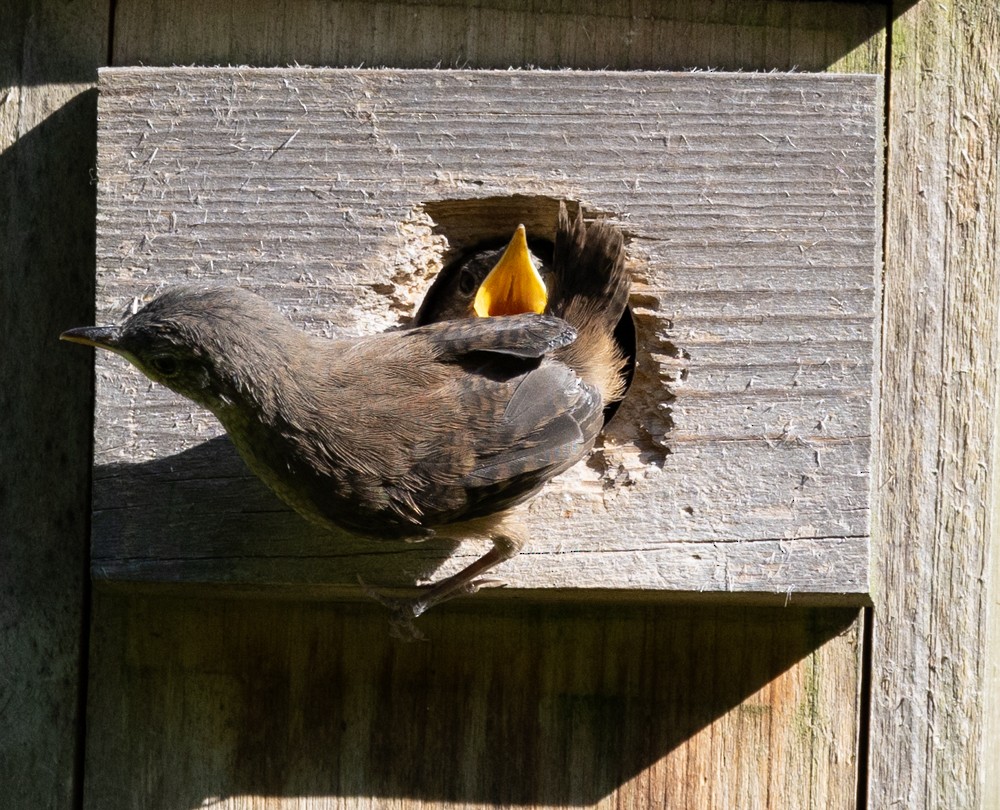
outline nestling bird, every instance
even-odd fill
[[[208,408],[220,421],[249,467],[289,505],[312,522],[379,538],[489,538],[493,548],[462,571],[427,588],[419,597],[396,605],[407,621],[453,595],[476,591],[484,573],[518,552],[527,538],[508,511],[588,454],[603,424],[603,406],[623,396],[623,358],[612,336],[630,291],[620,231],[604,221],[586,225],[579,213],[573,220],[561,204],[552,262],[553,289],[546,295],[546,314],[496,315],[510,304],[499,290],[519,288],[503,279],[483,282],[489,302],[478,317],[442,322],[350,340],[329,340],[301,332],[257,295],[238,288],[179,286],[160,295],[120,326],[69,329],[61,338],[118,352],[152,379]]]
[[[560,311],[560,297],[566,293],[560,291],[552,269],[553,243],[541,239],[527,240],[525,228],[521,224],[507,245],[499,248],[481,245],[464,253],[444,267],[432,284],[414,317],[413,324],[418,326],[449,319],[492,316],[530,312]],[[623,312],[614,331],[614,340],[618,347],[618,354],[626,358],[622,373],[626,390],[634,375],[635,326],[630,312]],[[616,399],[604,404],[604,425],[608,423],[617,411],[621,401]],[[582,223],[572,226],[565,211],[561,211],[558,221],[560,229],[565,235],[570,227],[583,227]],[[595,223],[591,228],[615,230],[607,223]],[[550,298],[548,288],[552,286],[554,295]],[[615,353],[607,350],[608,357]],[[599,238],[592,233],[591,239]]]
[[[507,245],[496,249],[480,246],[464,254],[444,268],[435,280],[414,317],[414,325],[422,325],[450,319],[518,314],[525,312],[544,313],[548,302],[546,279],[551,282],[551,248],[546,256],[536,255],[543,252],[543,246],[538,242],[530,250],[524,225],[520,225]],[[484,284],[488,277],[491,283]]]

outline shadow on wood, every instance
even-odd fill
[[[301,596],[312,585],[321,585],[328,596],[344,589],[357,595],[359,575],[371,584],[413,585],[416,580],[431,575],[457,544],[442,540],[431,540],[418,544],[367,539],[313,526],[290,509],[250,472],[227,437],[218,436],[172,456],[140,463],[113,463],[95,467],[93,530],[96,536],[112,534],[122,539],[120,553],[112,557],[93,556],[92,565],[95,578],[136,582],[153,581],[277,586],[294,584]],[[148,522],[135,521],[135,509],[153,509],[158,517]],[[189,538],[179,556],[170,540],[179,536]],[[169,525],[166,534],[156,529]],[[219,559],[227,562],[220,570]]]
[[[656,0],[574,7],[570,14],[559,3],[423,4],[415,5],[394,0],[349,0],[333,4],[302,0],[286,0],[280,13],[266,0],[136,0],[116,5],[113,65],[227,64],[282,65],[291,63],[339,66],[364,64],[414,68],[420,67],[507,68],[514,66],[604,69],[685,69],[697,66],[719,69],[778,70],[868,69],[882,56],[887,10],[882,2],[815,2],[697,3]]]
[[[19,48],[0,57],[0,200],[0,344],[5,348],[0,368],[0,407],[4,428],[0,441],[0,652],[4,673],[0,681],[0,791],[10,807],[72,806],[75,802],[74,768],[82,746],[81,663],[84,659],[88,595],[88,538],[92,411],[92,357],[63,351],[56,338],[66,324],[93,319],[95,189],[90,179],[95,153],[96,91],[54,83],[85,81],[93,76],[85,61],[74,65],[45,39],[53,30],[35,24],[38,9],[4,9],[4,26]],[[78,7],[65,14],[87,14]],[[16,64],[25,72],[7,73]],[[30,35],[22,30],[30,17]]]
[[[697,795],[697,773],[745,769],[743,790],[780,789],[767,781],[789,778],[795,751],[739,752],[754,735],[764,747],[771,731],[786,723],[836,749],[820,770],[843,768],[842,785],[851,782],[854,715],[842,707],[828,716],[806,666],[783,679],[782,673],[852,627],[856,609],[507,605],[501,610],[479,604],[447,606],[426,617],[427,642],[406,644],[389,639],[383,613],[368,606],[124,596],[100,593],[88,758],[100,767],[88,775],[88,806],[196,807],[221,797],[256,796],[351,798],[359,808],[401,799],[405,808],[428,802],[582,807],[610,798],[658,807],[656,796]],[[716,737],[695,749],[718,762],[674,761],[668,755],[702,730]],[[856,689],[849,676],[841,688]],[[746,711],[727,714],[742,703]]]

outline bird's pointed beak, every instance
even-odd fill
[[[121,328],[116,326],[106,326],[104,327],[81,327],[70,329],[61,334],[58,339],[106,349],[113,351],[119,351],[119,344],[121,333]]]
[[[477,292],[474,304],[474,312],[480,317],[512,315],[528,312],[544,313],[547,303],[547,292],[543,281],[530,257],[524,225],[519,225],[500,260],[489,273]]]

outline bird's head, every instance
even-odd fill
[[[540,270],[544,272],[545,263],[532,253],[528,245],[525,228],[520,225],[507,245],[498,249],[478,249],[444,270],[430,291],[415,318],[416,325],[470,317],[488,317],[519,314],[527,312],[543,313],[547,305],[547,291]]]
[[[126,358],[148,377],[216,412],[222,407],[244,398],[260,370],[281,359],[270,357],[288,343],[286,333],[296,331],[265,300],[241,288],[178,286],[160,295],[134,314],[121,326],[78,327],[62,333],[60,339],[109,350]]]

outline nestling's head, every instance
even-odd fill
[[[80,327],[61,333],[60,339],[110,350],[126,358],[148,377],[214,411],[244,396],[248,385],[259,379],[258,370],[276,363],[282,367],[289,334],[298,332],[268,302],[254,294],[236,287],[177,286],[162,294],[133,315],[122,326]]]
[[[542,274],[547,269],[544,262],[529,250],[525,228],[521,224],[505,247],[478,250],[444,269],[432,286],[414,319],[415,326],[447,320],[517,314],[528,312],[543,313],[547,305],[547,293]]]

